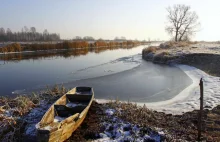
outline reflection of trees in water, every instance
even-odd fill
[[[131,46],[128,47],[101,47],[95,48],[97,47],[91,48],[78,49],[62,50],[54,50],[48,51],[30,52],[22,53],[4,54],[0,55],[0,60],[1,60],[7,63],[8,62],[18,62],[22,60],[40,60],[53,57],[62,57],[66,58],[75,57],[83,55],[87,55],[89,52],[93,52],[98,54],[99,53],[109,50],[126,49],[134,48]]]

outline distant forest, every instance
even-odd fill
[[[55,41],[60,40],[60,35],[55,33],[49,33],[46,28],[43,32],[44,33],[37,32],[35,27],[31,27],[30,30],[28,27],[24,26],[21,31],[22,32],[12,32],[10,28],[4,29],[5,28],[0,28],[0,42],[13,41]]]

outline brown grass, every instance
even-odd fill
[[[155,56],[159,57],[168,56],[169,54],[169,52],[165,51],[162,52],[155,55]]]
[[[68,41],[64,41],[63,43],[55,43],[57,44],[50,43],[28,44],[24,44],[22,48],[20,45],[21,44],[15,43],[11,44],[4,47],[0,48],[0,52],[2,53],[13,52],[30,51],[45,50],[62,49],[73,49],[84,48],[88,48],[89,46],[88,42],[84,41],[76,41],[72,42]]]
[[[84,48],[88,48],[89,45],[88,42],[84,41],[76,41],[72,42],[68,41],[64,41],[63,43],[52,44],[52,43],[36,44],[28,44],[24,45],[24,46],[23,50],[25,51],[29,51],[44,50],[60,49],[73,49]]]
[[[98,104],[94,101],[84,121],[81,125],[73,134],[67,141],[69,142],[76,141],[90,141],[98,138],[98,134],[103,131],[101,123],[107,121],[105,112],[103,111],[107,108],[112,108],[116,110],[114,115],[119,118],[130,123],[135,124],[141,127],[146,128],[146,127],[151,129],[160,128],[166,133],[166,141],[179,141],[178,139],[186,140],[191,141],[196,141],[197,137],[197,117],[198,111],[187,112],[182,115],[176,115],[166,114],[162,112],[153,111],[144,106],[140,107],[133,103],[124,103],[117,101],[112,101],[106,104]],[[0,127],[1,125],[0,134],[0,141],[19,141],[22,135],[21,129],[25,125],[23,121],[19,121],[14,117],[2,117],[0,114]],[[220,106],[218,106],[213,109],[209,111],[204,109],[204,115],[205,120],[211,121],[213,125],[206,125],[207,130],[203,132],[203,139],[209,141],[220,141],[220,131],[214,128],[220,128],[219,118],[220,112]],[[29,102],[39,97],[37,95],[29,99],[21,97],[17,99],[12,99],[13,104],[15,102],[23,108],[24,106],[28,107]],[[53,89],[46,90],[47,93],[52,93],[49,91],[55,91],[51,94],[44,94],[50,96],[45,98],[48,100],[56,96],[58,92],[62,92],[63,88],[56,85]],[[8,98],[1,98],[0,103],[5,102],[10,102]],[[3,110],[7,108],[0,108],[0,112],[5,111]],[[52,100],[53,103],[56,100]]]
[[[163,51],[163,52],[156,54],[155,55],[153,58],[153,62],[160,63],[165,63],[166,64],[172,61],[173,60],[177,59],[176,58],[175,56],[172,56],[168,53],[170,52]]]
[[[0,141],[17,141],[21,140],[22,132],[22,131],[25,126],[25,121],[21,118],[24,116],[34,108],[39,105],[39,102],[43,100],[48,103],[52,103],[53,102],[62,95],[66,93],[67,90],[62,86],[55,85],[53,88],[49,89],[49,88],[44,92],[37,94],[33,93],[32,95],[19,96],[15,98],[1,97],[0,98]]]
[[[143,50],[142,52],[143,54],[154,53],[158,50],[159,50],[159,47],[155,46],[151,46],[149,47],[148,47],[144,49]]]
[[[12,43],[12,44],[7,45],[4,47],[0,48],[0,53],[11,52],[18,52],[22,51],[22,49],[20,45],[21,44],[16,43]]]
[[[95,43],[95,47],[109,47],[109,44],[107,42],[103,41],[96,41]]]
[[[177,47],[186,47],[192,44],[196,44],[198,42],[184,41],[177,42],[171,41],[163,43],[166,45],[167,45],[168,48]]]
[[[149,127],[153,129],[156,127],[157,128],[161,128],[168,134],[166,138],[167,141],[180,141],[177,139],[180,139],[190,141],[196,141],[197,139],[197,127],[198,111],[194,110],[195,111],[185,113],[181,115],[176,115],[166,114],[162,112],[159,112],[151,110],[144,106],[140,107],[133,103],[124,103],[116,101],[117,102],[111,102],[107,104],[107,106],[116,110],[116,116],[120,118],[133,124],[136,124],[142,127]],[[211,125],[203,124],[204,130],[206,126],[206,130],[202,132],[203,140],[216,141],[216,142],[220,140],[220,123],[219,119],[220,115],[220,106],[218,106],[210,110],[204,110],[203,115],[204,113],[204,120],[207,120],[212,122],[213,123],[212,127],[210,126]]]
[[[103,41],[96,41],[94,44],[90,43],[90,44],[86,41],[65,41],[61,43],[39,43],[27,44],[23,44],[21,48],[20,44],[16,43],[11,44],[4,47],[0,48],[0,53],[14,52],[29,51],[46,50],[63,49],[86,49],[90,47],[105,47],[107,48],[120,47],[124,48],[138,46],[136,45],[140,45],[140,42],[136,41],[126,41],[121,43],[112,41],[113,42],[108,42],[110,43]]]

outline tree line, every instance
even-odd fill
[[[35,27],[27,28],[29,27],[24,26],[20,32],[12,32],[10,28],[4,29],[2,26],[0,29],[0,42],[13,41],[55,41],[60,40],[60,35],[55,33],[49,33],[47,29],[45,29],[42,33],[38,32],[37,31]]]

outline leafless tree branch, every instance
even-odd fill
[[[200,24],[198,21],[198,17],[196,13],[197,12],[191,11],[191,10],[190,6],[182,5],[174,5],[173,7],[169,7],[166,9],[168,13],[167,17],[169,24],[170,25],[167,25],[165,29],[170,35],[174,36],[175,41],[181,41],[187,39],[185,38],[186,36],[188,40],[190,37],[191,36],[198,31],[197,28]]]

